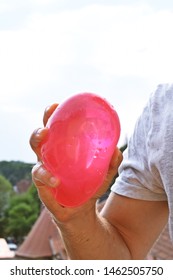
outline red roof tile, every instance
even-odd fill
[[[67,259],[63,243],[60,236],[57,228],[53,222],[49,214],[46,209],[43,209],[39,217],[33,226],[27,237],[21,245],[16,252],[16,257],[19,258],[37,259],[46,258],[58,258]]]

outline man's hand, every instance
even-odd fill
[[[40,199],[52,214],[57,222],[63,223],[67,222],[74,217],[80,215],[82,211],[84,213],[92,209],[95,211],[95,204],[98,198],[102,196],[109,187],[111,183],[113,178],[116,174],[118,170],[119,165],[122,160],[122,155],[118,148],[116,148],[112,157],[107,175],[102,185],[99,189],[91,199],[81,206],[73,208],[64,207],[58,204],[49,188],[59,187],[58,186],[60,183],[59,179],[55,177],[49,172],[45,168],[41,160],[41,156],[40,145],[45,138],[48,132],[48,128],[44,127],[36,130],[32,134],[30,140],[30,144],[37,157],[38,161],[36,165],[33,167],[32,174],[32,178],[35,185],[38,191]],[[43,118],[43,122],[44,126],[46,126],[48,120],[51,115],[57,107],[57,104],[53,104],[52,106],[48,107],[45,111]]]

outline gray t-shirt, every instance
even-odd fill
[[[148,102],[141,115],[138,119],[133,134],[129,140],[128,147],[124,153],[124,159],[119,169],[119,176],[112,187],[112,191],[125,196],[140,199],[154,201],[152,200],[158,201],[167,200],[169,208],[169,217],[170,233],[173,242],[173,85],[168,84],[158,85],[157,90],[152,94]]]

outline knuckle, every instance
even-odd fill
[[[43,170],[42,164],[43,163],[39,162],[37,164],[33,166],[31,173],[32,175],[32,179],[35,181],[40,181],[41,177],[43,173],[42,168]]]
[[[38,162],[32,169],[32,178],[35,183],[40,182],[38,183],[42,183],[42,185],[49,185],[49,180],[50,182],[51,175],[46,169],[43,164],[44,163]]]

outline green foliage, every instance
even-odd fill
[[[9,162],[5,161],[1,161],[0,164],[0,237],[6,237],[10,236],[15,238],[20,243],[27,234],[36,220],[40,212],[40,200],[39,200],[36,188],[32,184],[29,188],[25,193],[15,193],[12,186],[17,185],[18,182],[24,179],[31,183],[31,174],[32,164],[25,163],[17,161],[11,161]]]
[[[0,174],[2,175],[10,181],[13,186],[19,181],[22,179],[32,180],[31,179],[31,171],[33,164],[21,162],[19,161],[0,161]]]
[[[14,237],[17,241],[19,244],[27,234],[36,220],[39,214],[40,210],[40,201],[37,195],[37,193],[36,188],[32,185],[28,190],[26,193],[20,194],[15,194],[11,199],[9,207],[7,211],[6,212],[6,217],[7,221],[5,230],[6,236],[10,236]]]
[[[120,149],[120,150],[122,153],[126,150],[127,146],[127,144],[124,144]]]
[[[8,208],[10,203],[10,199],[13,193],[12,185],[10,183],[4,176],[0,175],[0,237],[2,237],[4,236],[4,232],[6,219],[6,211]]]
[[[10,183],[4,176],[0,175],[0,217],[1,219],[4,215],[4,213],[6,209],[8,206],[10,196],[12,193],[12,185]]]

